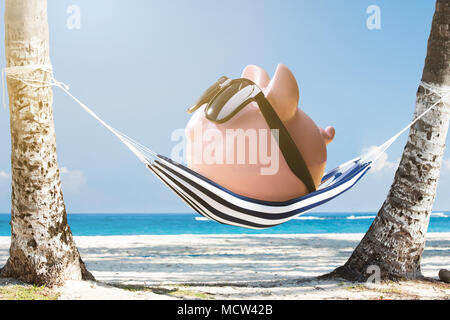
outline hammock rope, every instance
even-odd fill
[[[360,180],[391,145],[405,132],[432,110],[441,103],[445,103],[445,99],[450,95],[450,88],[437,86],[429,83],[421,82],[421,86],[428,91],[438,96],[438,100],[420,114],[411,122],[388,140],[367,154],[349,161],[325,174],[320,185],[316,191],[298,198],[282,202],[261,201],[236,194],[184,166],[156,153],[108,124],[70,92],[69,86],[54,79],[52,65],[30,65],[5,68],[2,71],[3,97],[3,103],[6,108],[5,89],[5,78],[19,81],[33,88],[58,87],[77,103],[84,110],[118,138],[140,161],[187,204],[201,215],[221,223],[225,224],[254,229],[261,229],[275,226],[290,220],[301,214],[305,213],[320,205],[333,199],[351,188]],[[50,80],[41,80],[31,77],[34,71],[42,71],[49,75]]]

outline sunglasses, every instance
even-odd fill
[[[265,96],[262,90],[252,80],[240,78],[232,80],[224,76],[219,79],[203,93],[194,106],[188,109],[189,114],[193,113],[201,107],[206,104],[204,111],[207,119],[215,123],[224,123],[232,118],[251,102],[256,102],[267,124],[272,131],[277,130],[279,134],[277,141],[280,149],[290,169],[305,185],[310,193],[316,190],[316,188],[308,168],[300,152],[285,126],[270,103]]]

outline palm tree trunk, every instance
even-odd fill
[[[367,273],[369,266],[374,265],[380,267],[381,279],[418,278],[422,277],[420,263],[425,244],[425,238],[435,197],[446,140],[450,116],[449,99],[445,99],[445,103],[441,103],[412,127],[393,183],[387,198],[370,228],[345,265],[337,269],[329,275],[356,281],[364,281],[371,275]],[[441,88],[450,86],[450,0],[437,0],[436,9],[432,24],[431,34],[428,43],[428,51],[423,73],[422,81]],[[440,99],[438,95],[419,87],[417,94],[415,118]]]
[[[7,82],[8,86],[10,110],[12,185],[11,214],[11,237],[10,256],[6,264],[1,270],[0,275],[4,277],[12,277],[28,283],[51,286],[61,284],[66,280],[93,279],[92,275],[87,271],[74,242],[71,231],[67,223],[67,216],[62,193],[56,153],[56,144],[52,105],[52,91],[50,87],[32,87],[20,81],[8,78]],[[23,66],[35,64],[50,64],[47,7],[47,0],[5,0],[5,42],[7,66]],[[26,77],[44,81],[50,80],[50,74],[38,70],[26,75]]]

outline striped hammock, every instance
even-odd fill
[[[370,162],[364,162],[359,158],[345,163],[324,176],[321,184],[316,191],[299,198],[283,202],[270,202],[253,199],[236,194],[226,189],[197,173],[163,156],[157,156],[157,159],[148,162],[147,167],[164,183],[193,209],[205,217],[224,224],[253,229],[262,229],[276,226],[327,202],[345,192],[358,182],[370,168]]]
[[[32,65],[4,68],[3,73],[9,78],[20,81],[27,85],[37,87],[56,86],[60,88],[86,111],[125,144],[146,166],[154,174],[188,205],[202,216],[224,224],[253,229],[263,229],[279,225],[311,210],[339,196],[351,188],[368,172],[375,162],[401,135],[446,98],[450,94],[450,90],[422,82],[421,86],[440,97],[433,105],[419,115],[409,124],[398,133],[368,154],[346,162],[323,176],[321,183],[317,190],[304,196],[284,202],[274,202],[257,200],[236,194],[186,167],[154,152],[109,125],[69,92],[68,86],[56,80],[53,76],[52,67],[48,65]],[[52,74],[50,81],[35,80],[28,76],[37,69]]]

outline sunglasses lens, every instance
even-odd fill
[[[209,102],[220,89],[221,87],[222,86],[219,86],[229,79],[227,77],[223,76],[216,82],[206,90],[192,107],[188,109],[187,113],[191,113],[198,109],[198,108],[204,104]]]
[[[239,111],[239,108],[243,107],[245,102],[251,97],[255,89],[255,87],[249,82],[244,79],[235,80],[223,90],[220,94],[216,95],[213,99],[209,104],[206,111],[206,117],[211,121],[215,122],[219,122],[224,121],[230,118]]]

